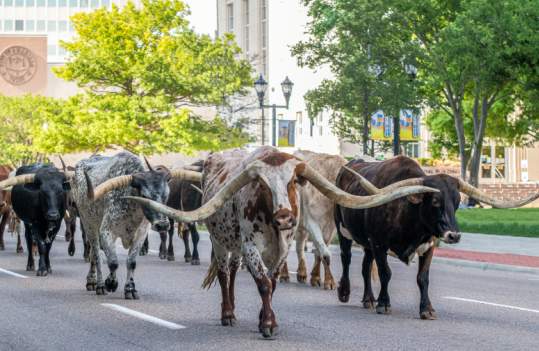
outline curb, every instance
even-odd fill
[[[539,275],[539,268],[512,265],[484,262],[463,260],[461,259],[452,259],[433,256],[433,260],[434,262],[453,266],[471,268],[475,268],[483,270],[489,270],[510,272],[525,273]]]

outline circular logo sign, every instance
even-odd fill
[[[11,46],[4,50],[0,55],[0,76],[9,83],[13,85],[21,85],[31,81],[37,70],[37,64],[35,55],[27,48],[20,46]]]

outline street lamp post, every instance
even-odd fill
[[[400,144],[400,110],[398,110],[393,118],[393,152],[394,156],[401,155]],[[410,80],[415,80],[417,73],[417,69],[414,65],[410,64],[404,64],[404,69],[407,75],[409,76]]]
[[[268,84],[264,79],[261,73],[259,77],[254,84],[255,88],[258,98],[260,107],[262,111],[262,145],[264,145],[265,139],[265,126],[264,108],[272,108],[272,145],[277,147],[276,124],[276,112],[277,108],[289,108],[289,103],[293,86],[294,85],[287,76],[281,84],[282,91],[285,99],[286,105],[264,104],[264,99]]]

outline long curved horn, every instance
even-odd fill
[[[102,198],[105,194],[113,190],[126,187],[130,185],[132,181],[133,177],[132,175],[125,175],[112,178],[104,182],[95,188],[94,187],[89,176],[85,170],[83,170],[87,185],[87,195],[88,199],[93,200],[98,200]]]
[[[492,197],[479,189],[458,178],[454,178],[458,181],[458,187],[461,192],[475,199],[480,202],[490,205],[496,208],[511,208],[520,207],[525,205],[539,198],[539,192],[522,199],[518,200],[509,201],[505,201],[492,198]]]
[[[193,211],[182,211],[176,210],[158,202],[150,200],[145,198],[128,196],[126,198],[131,199],[138,202],[142,205],[152,209],[174,219],[179,222],[193,222],[203,220],[211,216],[221,207],[238,191],[243,187],[258,177],[258,170],[260,167],[260,161],[254,161],[239,174],[220,189],[221,190],[202,206],[198,209]]]
[[[35,174],[23,174],[25,175],[14,176],[16,177],[11,177],[5,180],[0,182],[0,190],[4,190],[5,189],[16,185],[20,185],[24,184],[33,183],[35,178]]]
[[[182,167],[183,169],[197,172],[201,172],[203,168],[204,167],[192,165],[187,165]]]
[[[359,180],[361,186],[370,194],[383,194],[391,192],[398,188],[409,186],[414,186],[423,185],[423,178],[411,178],[402,180],[391,184],[383,188],[378,188],[368,180],[355,170],[347,166],[342,167],[356,176]]]
[[[386,203],[402,197],[414,194],[430,192],[439,192],[439,190],[423,186],[410,186],[398,188],[390,192],[377,194],[368,196],[358,196],[347,193],[335,186],[311,167],[304,163],[300,163],[296,168],[296,172],[310,182],[324,195],[336,203],[344,207],[356,209],[370,208],[382,205]]]
[[[178,179],[194,182],[201,182],[202,180],[202,173],[194,171],[192,171],[184,169],[177,169],[170,171],[171,178],[180,178]]]
[[[202,189],[201,189],[195,185],[191,183],[190,186],[195,190],[201,194],[203,195],[203,193]]]
[[[65,173],[67,170],[66,164],[65,163],[62,157],[60,156],[62,155],[58,155],[60,161],[62,165],[63,172]]]
[[[153,172],[154,170],[150,163],[146,157],[147,156],[143,156],[143,158],[149,170],[149,171]]]

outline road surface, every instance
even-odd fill
[[[481,270],[473,267],[459,267],[434,263],[431,271],[430,296],[439,318],[435,321],[423,321],[418,318],[419,293],[415,281],[416,263],[410,266],[391,260],[393,275],[390,285],[393,313],[387,317],[361,307],[362,283],[360,276],[361,251],[354,251],[352,261],[352,294],[349,304],[339,303],[335,292],[296,283],[292,273],[291,283],[279,284],[273,303],[280,329],[274,340],[264,340],[257,331],[257,317],[261,302],[252,278],[245,270],[239,273],[236,282],[236,316],[239,322],[236,327],[220,326],[220,289],[215,286],[207,291],[200,288],[209,263],[210,247],[208,236],[203,234],[200,244],[201,266],[193,266],[183,261],[183,244],[175,237],[176,262],[161,261],[156,252],[159,242],[157,233],[150,234],[150,255],[138,258],[135,280],[141,299],[137,301],[124,301],[125,264],[121,264],[118,274],[120,284],[117,292],[104,296],[97,296],[85,289],[88,264],[83,261],[79,231],[77,251],[74,257],[67,256],[67,244],[61,236],[56,239],[51,258],[53,273],[47,277],[36,277],[34,272],[25,272],[26,256],[15,254],[15,239],[6,233],[6,250],[0,253],[0,351],[15,350],[160,350],[325,350],[537,350],[539,346],[539,276],[531,274]],[[337,247],[333,247],[333,267],[336,278],[340,277],[340,261]],[[297,262],[293,250],[288,261],[290,269],[295,270]],[[310,252],[307,256],[309,268],[313,258]],[[121,249],[120,260],[125,261],[125,251]]]

